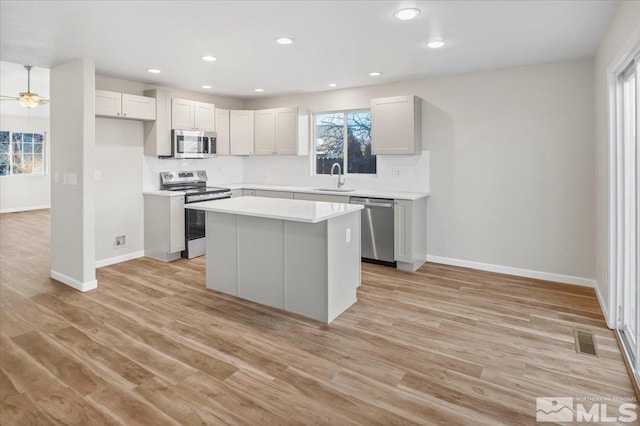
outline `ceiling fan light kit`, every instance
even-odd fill
[[[19,93],[18,97],[3,96],[4,100],[18,100],[19,106],[26,108],[34,108],[40,105],[47,104],[49,100],[35,93],[30,92],[30,73],[33,66],[27,65],[23,66],[27,70],[28,76],[28,84],[27,91]]]

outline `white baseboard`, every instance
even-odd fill
[[[37,206],[24,207],[12,208],[4,209],[0,209],[0,214],[5,213],[11,213],[28,211],[45,209],[49,209],[52,207],[49,205],[39,205]]]
[[[427,261],[430,262],[470,268],[486,271],[507,274],[517,276],[577,285],[591,287],[597,287],[596,283],[594,279],[585,278],[565,275],[525,269],[518,268],[457,259],[430,255],[427,255]]]
[[[109,258],[97,261],[96,262],[94,267],[99,268],[131,260],[139,258],[144,256],[144,250],[138,251],[123,255]]]
[[[614,329],[615,320],[612,318],[610,318],[610,313],[608,307],[604,302],[600,289],[596,282],[594,286],[597,298],[604,316],[607,325],[610,329]]]
[[[50,277],[79,291],[84,292],[97,288],[97,281],[96,279],[85,282],[81,282],[74,279],[58,272],[51,270],[50,273]]]

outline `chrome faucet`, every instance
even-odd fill
[[[343,185],[345,184],[345,179],[340,164],[336,162],[332,164],[330,175],[334,177],[334,171],[337,166],[338,172],[338,189]]]

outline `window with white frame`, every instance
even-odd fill
[[[376,156],[371,153],[371,110],[355,110],[353,111],[340,111],[314,114],[314,157],[316,174],[330,174],[333,163],[338,163],[345,174],[376,174]]]
[[[0,176],[20,175],[31,174],[45,174],[45,133],[29,132],[0,131]]]

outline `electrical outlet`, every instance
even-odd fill
[[[126,246],[126,235],[122,235],[120,236],[116,236],[114,242],[114,248],[118,248],[121,247]]]
[[[95,179],[96,181],[101,180],[102,180],[102,174],[101,170],[95,170]]]
[[[394,168],[393,170],[392,168],[392,173],[393,177],[400,177],[400,169],[398,168]]]

